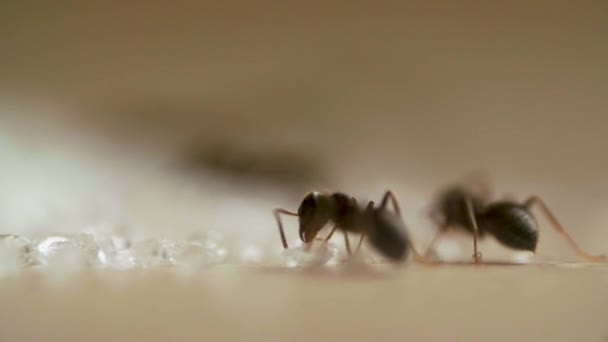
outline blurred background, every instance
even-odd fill
[[[389,187],[397,193],[416,233],[424,243],[432,234],[421,211],[439,188],[478,168],[491,174],[497,198],[506,192],[522,199],[531,194],[542,195],[575,236],[592,250],[601,250],[608,238],[604,208],[608,199],[605,108],[608,88],[607,4],[600,1],[546,1],[495,3],[472,1],[449,3],[421,1],[350,4],[327,2],[288,3],[272,2],[200,2],[126,1],[114,4],[101,1],[26,4],[18,1],[5,1],[0,12],[2,53],[0,60],[0,151],[3,163],[0,172],[0,225],[3,233],[34,234],[43,231],[79,231],[84,226],[129,226],[162,236],[194,231],[206,227],[249,235],[261,241],[277,240],[271,209],[278,206],[295,209],[307,190],[341,190],[363,198],[376,199]],[[545,233],[540,248],[559,257],[565,245]]]
[[[593,253],[608,251],[608,181],[608,116],[608,3],[604,1],[429,1],[340,3],[331,1],[284,2],[274,1],[144,1],[28,2],[7,0],[0,7],[0,233],[31,237],[87,231],[143,237],[181,238],[210,231],[231,235],[267,248],[281,248],[271,210],[280,206],[294,211],[305,193],[312,190],[343,191],[363,199],[378,200],[386,189],[392,189],[399,198],[416,245],[425,246],[435,232],[424,212],[438,190],[477,169],[490,174],[496,198],[509,194],[520,200],[532,194],[541,195],[580,244]],[[434,330],[432,318],[442,326],[482,326],[457,309],[468,304],[470,312],[495,312],[484,320],[486,337],[501,329],[506,334],[535,331],[538,338],[601,340],[605,303],[605,273],[545,276],[528,273],[490,273],[500,279],[491,286],[483,273],[452,271],[417,274],[423,278],[341,288],[335,284],[326,292],[304,291],[304,297],[294,295],[298,290],[319,288],[318,284],[283,279],[278,282],[223,273],[204,289],[221,290],[218,298],[162,282],[142,283],[122,295],[110,296],[87,281],[86,290],[49,296],[17,286],[5,293],[6,309],[25,299],[15,321],[5,321],[16,312],[2,311],[2,320],[31,330],[1,329],[17,340],[40,340],[40,336],[87,336],[102,319],[117,330],[99,330],[102,336],[174,337],[176,323],[185,339],[199,325],[194,318],[172,323],[137,311],[160,305],[166,317],[195,317],[202,306],[186,296],[198,296],[219,305],[202,310],[204,318],[214,320],[213,308],[223,312],[218,327],[240,314],[242,338],[259,329],[270,335],[280,313],[293,313],[288,305],[258,312],[261,301],[274,296],[297,308],[296,317],[310,319],[303,297],[326,308],[315,313],[340,314],[338,307],[319,300],[325,295],[339,301],[361,299],[376,317],[386,311],[394,315],[354,337],[372,339],[376,332],[398,331],[408,319],[413,332],[445,340],[450,330]],[[403,284],[445,304],[439,312],[430,306],[404,315],[407,306],[389,307]],[[553,260],[577,260],[541,217],[541,236],[537,255]],[[78,330],[63,329],[63,335],[48,335],[80,315],[87,300],[98,304]],[[114,315],[117,311],[135,315],[158,332],[136,333]],[[260,296],[228,300],[228,312],[221,308],[237,284],[244,281]],[[497,260],[512,253],[487,240],[482,247],[485,257]],[[343,316],[329,336],[345,338],[353,323]],[[37,308],[52,324],[34,326],[26,308]],[[300,329],[297,319],[282,322],[281,334]],[[297,222],[287,218],[289,241],[297,241]],[[462,237],[461,256],[469,260],[470,237]],[[494,291],[519,293],[494,303]],[[509,326],[508,321],[524,305],[529,310]],[[236,304],[255,302],[246,312]],[[63,307],[64,315],[54,319],[56,307]],[[454,292],[444,291],[443,283],[454,284]],[[366,299],[357,292],[383,295]],[[580,294],[565,301],[564,292]],[[474,295],[485,299],[479,302],[469,301]],[[545,316],[547,325],[534,323]]]

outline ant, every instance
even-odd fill
[[[386,191],[379,206],[375,207],[371,200],[366,207],[359,206],[356,199],[340,192],[330,193],[311,192],[304,197],[296,213],[283,209],[275,209],[274,214],[277,221],[283,246],[286,250],[288,246],[280,216],[282,214],[299,217],[299,237],[305,244],[317,240],[328,241],[336,230],[340,229],[344,234],[345,244],[348,254],[352,255],[350,244],[348,237],[348,232],[361,234],[355,253],[359,251],[364,238],[368,237],[373,247],[390,259],[396,261],[406,261],[409,249],[411,249],[417,261],[422,261],[423,259],[413,246],[401,217],[401,212],[397,201],[392,191]],[[323,239],[316,239],[317,235],[326,224],[332,222],[334,225],[328,236]],[[389,212],[386,208],[390,199],[396,213]]]
[[[473,256],[475,263],[480,263],[482,255],[478,250],[477,244],[478,240],[488,234],[494,236],[498,242],[512,249],[535,252],[539,236],[537,223],[531,211],[536,206],[548,220],[553,228],[564,238],[572,249],[583,259],[590,262],[597,262],[608,261],[608,257],[603,255],[597,256],[589,254],[579,246],[567,232],[541,198],[537,196],[531,196],[521,204],[511,199],[491,202],[487,186],[482,187],[485,192],[476,192],[466,186],[458,185],[450,187],[441,193],[431,213],[431,218],[439,226],[439,231],[430,244],[425,253],[427,255],[441,235],[451,228],[461,229],[473,234],[474,242],[473,246],[474,252]]]

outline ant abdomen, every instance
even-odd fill
[[[480,230],[489,232],[501,243],[511,248],[519,250],[535,251],[538,241],[538,233],[537,224],[534,218],[524,206],[508,202],[500,202],[490,205],[477,217]]]
[[[371,218],[374,222],[373,226],[377,229],[369,230],[368,234],[370,243],[377,249],[383,252],[385,256],[391,259],[400,261],[407,259],[409,248],[407,242],[409,238],[404,227],[402,222],[398,216],[388,211],[374,211]]]

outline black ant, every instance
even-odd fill
[[[410,248],[416,259],[422,262],[422,258],[412,245],[401,217],[401,213],[397,200],[391,191],[387,191],[384,195],[380,205],[376,208],[371,200],[365,208],[359,206],[356,199],[343,193],[326,193],[312,192],[304,197],[296,213],[283,209],[275,209],[274,214],[277,221],[283,246],[286,250],[288,246],[280,217],[280,213],[299,217],[299,237],[305,244],[313,241],[321,230],[327,223],[331,222],[335,225],[326,238],[320,240],[328,241],[337,229],[341,229],[344,235],[345,244],[349,257],[352,253],[348,237],[348,232],[361,234],[355,253],[359,251],[364,238],[367,237],[376,249],[391,260],[404,261]],[[385,210],[390,199],[396,214]]]
[[[518,203],[512,200],[489,201],[488,191],[479,194],[464,186],[453,186],[441,193],[437,202],[431,213],[431,217],[439,227],[439,231],[424,254],[427,255],[441,235],[451,228],[459,228],[473,234],[474,242],[474,252],[473,257],[476,263],[481,263],[481,255],[477,247],[477,240],[488,234],[494,236],[498,242],[512,249],[535,252],[538,241],[538,230],[536,221],[531,211],[533,207],[537,206],[551,224],[558,234],[565,238],[570,247],[583,259],[590,262],[597,262],[608,261],[607,257],[603,255],[598,256],[592,255],[583,250],[579,246],[566,231],[541,198],[537,196],[531,196],[522,203]]]

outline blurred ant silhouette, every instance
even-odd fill
[[[359,206],[356,199],[340,192],[332,193],[326,193],[312,192],[306,195],[299,206],[297,213],[282,209],[275,209],[274,214],[277,221],[283,246],[286,250],[288,246],[280,216],[282,214],[299,217],[299,237],[305,243],[311,243],[314,239],[328,241],[336,230],[340,229],[344,234],[345,244],[348,254],[352,255],[348,234],[349,232],[362,234],[354,253],[358,252],[365,237],[369,239],[373,247],[389,259],[396,261],[406,261],[410,248],[417,261],[423,261],[423,259],[413,246],[401,217],[401,213],[397,200],[391,191],[386,191],[379,206],[375,207],[371,200],[366,207]],[[316,238],[321,229],[330,222],[335,225],[328,235],[323,239]],[[390,199],[396,213],[390,212],[386,209]]]
[[[608,257],[592,255],[581,248],[567,232],[540,197],[536,196],[531,196],[522,203],[509,199],[498,201],[491,201],[490,189],[488,180],[485,176],[485,182],[477,182],[477,184],[464,184],[452,186],[440,193],[437,201],[431,211],[431,218],[440,229],[423,255],[428,256],[441,235],[452,228],[468,231],[473,234],[474,242],[473,246],[474,252],[473,256],[475,263],[480,263],[482,256],[478,249],[477,242],[486,235],[493,235],[498,242],[512,249],[535,252],[539,236],[537,223],[531,211],[536,206],[548,220],[557,233],[562,236],[579,257],[590,262],[599,262],[608,261]],[[480,176],[476,173],[471,175]]]

